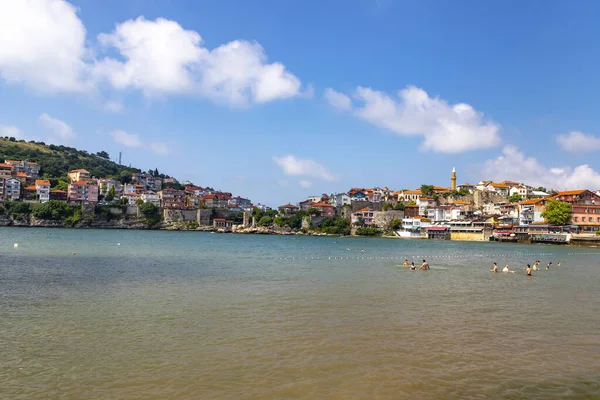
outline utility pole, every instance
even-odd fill
[[[121,165],[121,161],[122,153],[120,150],[119,155],[119,157],[118,164]]]

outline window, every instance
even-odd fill
[[[591,218],[590,216],[588,219],[589,222],[592,222],[593,220],[592,216]]]
[[[578,217],[575,217],[573,218],[574,222],[578,222]]]

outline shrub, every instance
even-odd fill
[[[382,234],[381,230],[380,230],[376,228],[367,227],[365,228],[358,228],[356,231],[356,235],[363,236],[379,236]]]
[[[271,225],[273,221],[271,217],[267,216],[263,216],[258,222],[258,226],[269,226]]]
[[[163,219],[160,212],[160,208],[154,204],[149,202],[141,204],[139,207],[140,212],[143,214],[149,227],[152,227],[158,224]]]

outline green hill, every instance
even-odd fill
[[[42,142],[16,140],[12,138],[0,138],[0,163],[7,159],[32,161],[41,165],[40,177],[66,180],[68,171],[81,168],[88,170],[94,177],[114,177],[123,180],[129,180],[132,173],[141,172],[141,170],[120,165],[110,160],[107,152],[100,152],[95,154],[69,147],[60,145],[47,145]]]

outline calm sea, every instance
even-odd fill
[[[225,235],[191,232],[0,228],[0,399],[511,399],[600,398],[600,249],[484,243],[343,238]],[[526,278],[523,267],[536,259],[561,265]],[[429,272],[414,272],[400,265],[405,258],[418,264],[424,257],[432,265]],[[515,274],[489,273],[493,261],[517,269]]]

